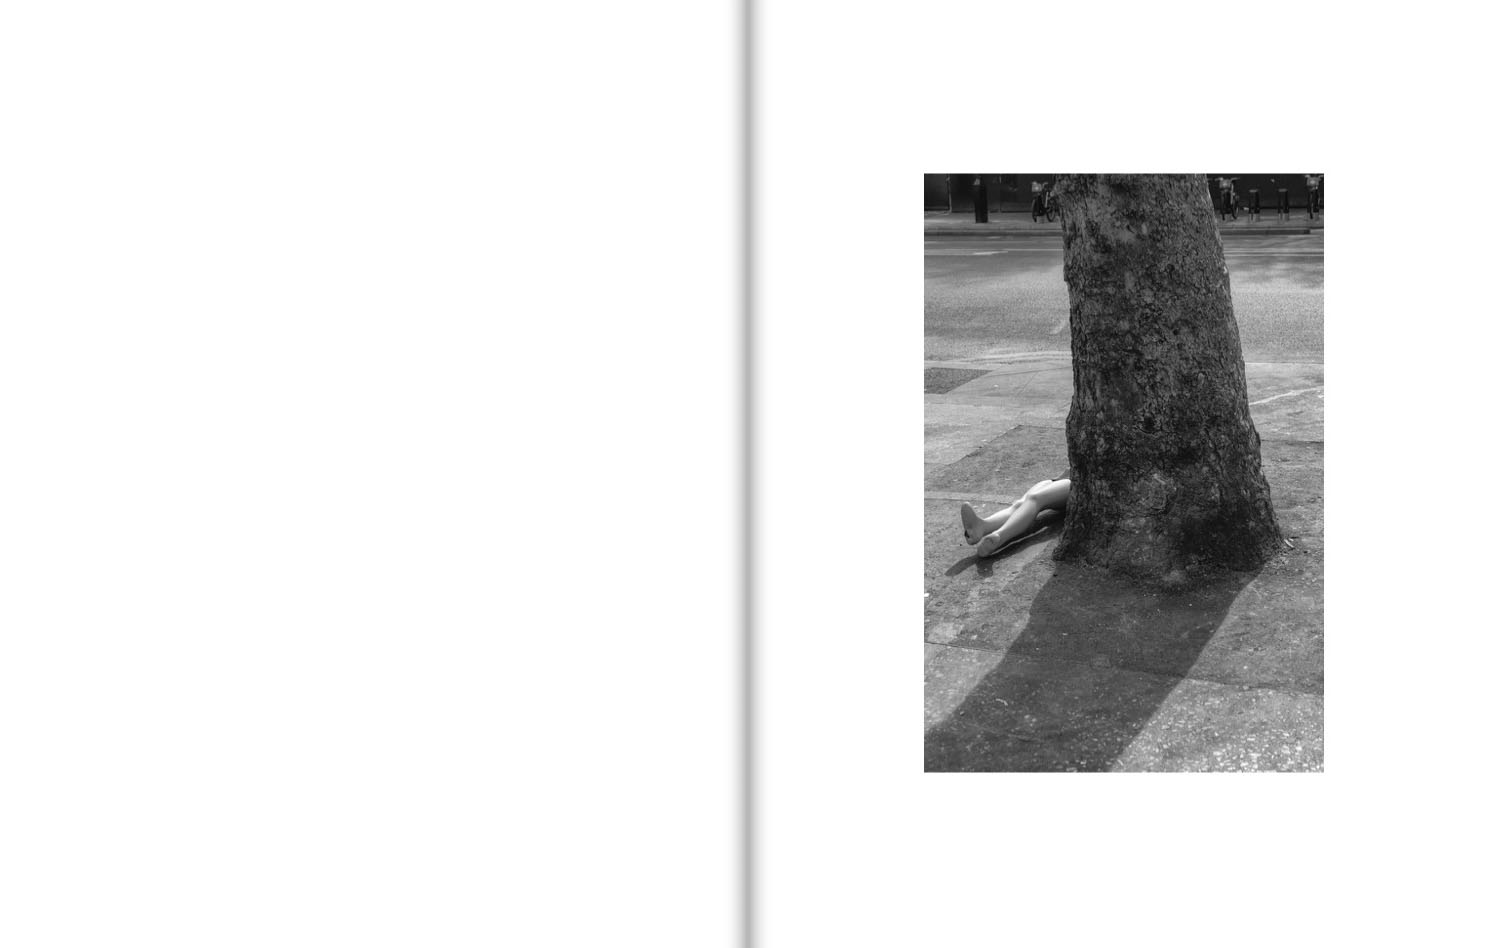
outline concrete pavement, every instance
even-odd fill
[[[1068,353],[1038,351],[979,361],[926,361],[925,428],[925,705],[926,771],[1315,771],[1323,769],[1323,373],[1320,361],[1247,363],[1248,390],[1277,516],[1292,545],[1255,574],[1228,574],[1203,586],[1173,593],[1143,590],[1085,568],[1056,564],[1050,558],[1062,524],[1051,525],[991,558],[976,558],[960,534],[958,511],[961,500],[971,500],[984,515],[1014,501],[1032,482],[1059,475],[1068,466],[1063,426],[1072,390]]]

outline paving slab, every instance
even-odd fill
[[[1034,599],[1053,574],[1052,548],[1059,534],[1057,523],[1013,544],[994,557],[977,557],[961,537],[958,500],[926,500],[925,583],[925,641],[940,644],[958,644],[995,651],[1004,650],[1026,626]]]
[[[1064,431],[1060,428],[1026,425],[1017,425],[999,435],[959,460],[926,473],[925,490],[946,493],[969,493],[986,496],[1000,496],[1015,500],[1037,481],[1061,477],[1067,469],[1067,445]]]
[[[1321,363],[1247,363],[1246,370],[1248,396],[1253,423],[1262,439],[1323,441],[1324,427],[1324,371]]]
[[[1323,726],[1324,708],[1322,695],[1305,695],[1268,689],[1247,689],[1188,679],[1179,682],[1152,718],[1111,767],[1112,771],[1262,772],[1322,772],[1324,753]]]
[[[924,462],[936,469],[957,461],[993,440],[1010,427],[999,421],[987,423],[931,423],[927,421],[924,427]]]
[[[926,659],[925,770],[931,772],[1114,771],[1317,771],[1323,767],[1323,697],[1149,674],[1099,665],[935,646],[939,651]]]
[[[959,708],[967,696],[985,676],[1000,664],[1002,653],[976,649],[955,648],[934,644],[925,644],[925,730],[940,724]]]
[[[1323,690],[1322,560],[1311,554],[1284,554],[1258,573],[1227,573],[1184,591],[1147,590],[1098,570],[1051,562],[1048,556],[1014,557],[1011,576],[1000,589],[987,589],[987,580],[951,585],[928,600],[925,641],[1161,675],[1318,694]]]
[[[1108,771],[1118,762],[1180,681],[1170,677],[1008,654],[970,686],[963,700],[925,732],[925,772]]]
[[[926,394],[944,394],[988,373],[983,369],[959,368],[944,366],[926,366],[924,370],[924,390]]]
[[[1188,678],[1322,696],[1324,688],[1324,637],[1323,552],[1293,551],[1274,558],[1240,590],[1186,674]]]
[[[1299,550],[1314,550],[1322,555],[1324,548],[1324,445],[1320,442],[1271,440],[1263,439],[1260,447],[1263,468],[1270,490],[1274,509],[1283,534]]]
[[[926,396],[924,416],[927,424],[962,425],[978,425],[1001,431],[1019,425],[1064,429],[1069,404],[1059,404],[1043,399],[972,398],[956,395]]]
[[[970,396],[1043,398],[1050,399],[1067,407],[1073,392],[1073,372],[1070,360],[991,365],[984,373],[950,390],[948,394]]]
[[[1063,428],[1068,411],[1073,375],[1067,360],[1051,360],[990,365],[967,381],[944,392],[931,393],[925,384],[926,461],[953,462],[963,456],[935,450],[928,442],[929,434],[945,435],[962,426],[973,426],[981,429],[979,436],[963,438],[952,437],[949,443],[960,442],[974,448],[994,435],[1018,425]],[[951,364],[926,363],[926,374],[936,369],[954,368]]]

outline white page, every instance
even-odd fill
[[[1490,782],[1482,752],[1482,669],[1490,648],[1479,598],[1485,507],[1458,503],[1457,527],[1419,513],[1413,534],[1394,527],[1408,490],[1468,471],[1482,444],[1487,319],[1476,315],[1467,282],[1488,242],[1467,216],[1479,211],[1472,90],[1489,84],[1482,57],[1435,54],[1421,14],[1347,21],[1297,4],[1217,12],[1166,4],[1006,8],[968,2],[901,6],[763,1],[759,59],[762,367],[760,905],[764,945],[1150,945],[1469,941],[1479,882],[1459,837],[1471,829],[1487,845],[1489,822],[1477,816]],[[1217,166],[1323,168],[1338,188],[1327,270],[1328,629],[1326,773],[1253,777],[1101,776],[921,773],[921,268],[916,190],[922,173],[948,170],[1185,171]],[[1430,194],[1459,195],[1434,211],[1421,202]],[[1463,44],[1444,22],[1436,35]]]
[[[0,863],[6,895],[0,941],[21,946],[731,945],[739,932],[740,379],[739,10],[727,2],[568,5],[312,3],[285,4],[43,4],[8,8],[0,35],[5,125],[0,367],[5,435],[0,753]],[[682,200],[711,194],[709,214],[683,213]]]

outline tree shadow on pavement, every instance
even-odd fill
[[[1027,624],[996,667],[979,681],[954,711],[925,732],[925,771],[1107,771],[1113,766],[1190,669],[1223,621],[1237,595],[1254,579],[1256,573],[1224,573],[1182,591],[1149,590],[1103,571],[1061,563],[1033,600]]]

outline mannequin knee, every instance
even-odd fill
[[[1040,494],[1054,482],[1047,480],[1038,483],[1029,488],[1023,496],[1020,502],[1038,499]]]
[[[1033,502],[1041,508],[1046,509],[1064,506],[1067,502],[1069,491],[1069,483],[1065,481],[1046,481],[1034,486],[1024,495],[1024,500]]]

